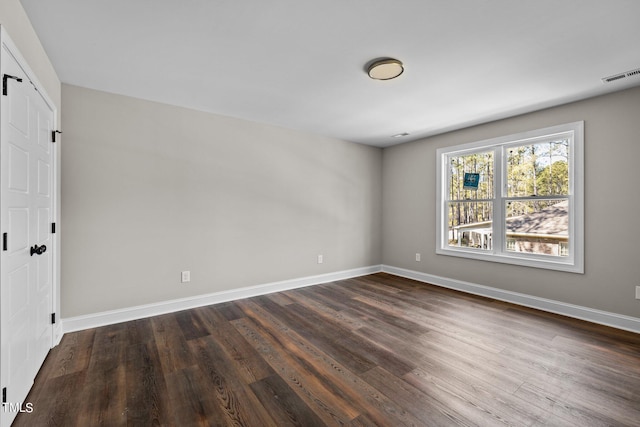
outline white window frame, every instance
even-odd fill
[[[531,131],[448,147],[439,148],[436,152],[437,194],[436,204],[437,208],[436,217],[436,254],[446,255],[539,268],[584,274],[584,122],[580,121]],[[569,157],[569,193],[567,197],[569,205],[569,256],[565,257],[507,251],[507,245],[504,221],[505,204],[507,199],[505,149],[510,146],[527,144],[558,137],[568,137],[570,142]],[[491,250],[449,246],[448,241],[447,191],[449,178],[448,157],[454,155],[460,155],[482,151],[494,150],[494,187],[495,198],[493,202],[493,246]],[[540,195],[540,200],[547,197]]]

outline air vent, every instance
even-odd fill
[[[638,69],[637,69],[614,75],[607,77],[601,79],[603,83],[608,83],[625,78],[635,76],[640,76],[640,68]]]

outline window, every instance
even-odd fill
[[[549,128],[441,149],[437,150],[437,253],[441,254],[536,267],[583,273],[583,121]]]

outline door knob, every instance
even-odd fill
[[[32,256],[35,254],[39,255],[43,254],[46,250],[47,249],[45,245],[40,246],[36,245],[34,245],[34,246],[30,248],[30,255]]]

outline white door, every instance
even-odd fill
[[[0,206],[2,244],[0,261],[1,279],[1,330],[1,374],[3,391],[6,395],[6,403],[1,412],[3,425],[7,427],[20,409],[24,409],[24,400],[43,361],[52,345],[52,297],[53,259],[52,255],[53,175],[53,153],[52,134],[54,114],[13,56],[3,43],[0,70],[5,92],[1,95]]]

